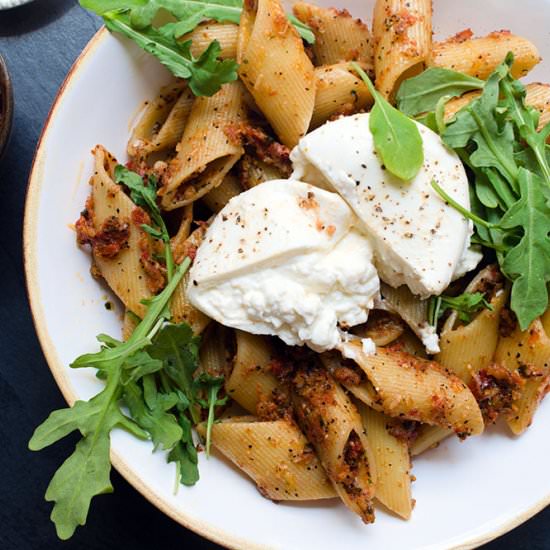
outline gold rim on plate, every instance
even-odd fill
[[[37,276],[37,261],[36,240],[40,193],[43,182],[43,167],[45,160],[45,146],[51,122],[63,104],[65,93],[78,78],[88,60],[109,33],[103,26],[90,40],[69,71],[56,96],[45,122],[36,150],[30,173],[25,201],[23,239],[24,265],[28,295],[34,324],[42,350],[52,374],[66,401],[72,405],[78,398],[66,375],[66,366],[60,361],[48,331],[47,324],[43,313]],[[271,547],[237,537],[216,527],[209,523],[198,520],[173,507],[169,503],[158,497],[133,469],[128,466],[121,455],[111,450],[111,462],[118,472],[153,505],[181,525],[218,544],[238,550],[266,550]],[[461,542],[439,547],[442,550],[468,550],[489,542],[502,535],[528,520],[550,503],[550,494],[527,509],[518,513],[503,525],[488,533],[465,539]]]

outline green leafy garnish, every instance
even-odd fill
[[[352,62],[351,65],[353,69],[364,81],[375,101],[369,117],[369,127],[372,134],[375,148],[387,170],[400,179],[407,181],[413,179],[419,171],[424,161],[423,142],[418,128],[412,120],[389,104],[376,90],[370,79],[357,63]]]
[[[198,58],[194,58],[190,51],[191,41],[180,41],[181,37],[193,31],[200,23],[210,20],[239,24],[242,8],[242,0],[80,0],[80,5],[102,17],[109,31],[120,33],[132,40],[143,49],[154,56],[177,77],[188,80],[189,87],[196,96],[210,96],[216,93],[223,84],[237,79],[237,63],[232,59],[220,60],[221,47],[215,39]],[[302,38],[309,43],[314,43],[314,34],[308,26],[289,14],[289,19],[296,28]],[[157,26],[157,20],[166,19],[167,15],[170,19]]]
[[[510,69],[514,61],[511,52],[488,79],[481,95],[458,112],[453,120],[440,133],[447,146],[455,149],[472,174],[471,212],[458,205],[437,184],[432,184],[441,197],[475,223],[476,231],[474,242],[495,250],[502,272],[512,282],[511,307],[518,319],[522,331],[548,308],[547,284],[550,280],[550,154],[546,141],[550,133],[550,124],[537,133],[539,113],[525,104],[525,86],[511,76]]]
[[[297,30],[301,38],[310,45],[315,43],[315,36],[313,32],[309,26],[301,21],[296,17],[292,14],[287,14],[288,19],[294,26]]]
[[[431,67],[418,75],[404,81],[401,85],[396,96],[397,105],[400,111],[410,116],[414,116],[435,110],[437,103],[443,98],[451,99],[471,90],[483,89],[485,82],[469,75],[443,68]]]
[[[167,29],[171,28],[177,38],[194,30],[200,23],[210,20],[239,24],[242,10],[242,0],[80,0],[81,6],[101,16],[109,12],[130,10],[131,16],[131,23],[138,28],[152,25],[158,13],[161,9],[173,16],[174,20]],[[290,13],[287,18],[296,28],[300,35],[306,42],[313,44],[315,40],[312,30]]]
[[[431,297],[428,306],[428,322],[433,326],[437,326],[437,322],[444,314],[447,310],[451,309],[457,311],[458,317],[463,323],[469,323],[475,313],[485,308],[492,311],[493,307],[485,298],[484,294],[480,292],[470,293],[467,292],[455,297],[443,295]]]
[[[102,345],[99,352],[80,356],[70,366],[74,368],[94,367],[106,382],[104,389],[88,401],[77,401],[73,407],[53,412],[35,431],[29,443],[30,450],[44,449],[77,429],[83,435],[71,456],[65,461],[52,478],[46,493],[46,500],[55,502],[51,517],[56,526],[58,536],[63,539],[71,537],[77,526],[85,523],[92,497],[113,491],[110,479],[110,431],[118,426],[140,438],[152,440],[154,447],[168,451],[167,460],[176,464],[178,481],[189,486],[198,480],[198,459],[191,428],[203,418],[201,411],[207,412],[210,426],[214,421],[214,409],[226,401],[218,398],[218,393],[223,384],[223,378],[209,378],[203,374],[195,376],[198,366],[199,338],[194,336],[190,327],[184,323],[175,325],[166,322],[169,315],[168,302],[190,265],[190,261],[187,257],[176,269],[166,288],[158,295],[149,300],[147,313],[126,343],[105,335],[97,336]],[[147,204],[154,212],[154,196],[149,188],[136,180],[129,185],[138,204]],[[124,173],[125,182],[136,179]],[[123,406],[127,407],[131,417],[124,412]]]
[[[170,243],[170,237],[159,207],[157,203],[157,179],[153,176],[148,176],[146,185],[143,178],[138,174],[131,171],[122,165],[117,165],[115,168],[114,177],[116,182],[124,184],[130,191],[130,197],[135,204],[145,209],[150,215],[156,227],[145,224],[141,225],[142,229],[154,238],[162,240],[164,244],[164,256],[166,267],[168,282],[172,279],[174,271],[174,262],[173,255]]]
[[[103,18],[108,29],[113,32],[119,32],[132,40],[143,49],[154,56],[169,70],[177,77],[186,79],[191,90],[196,96],[210,96],[216,93],[224,83],[228,83],[237,79],[237,63],[231,59],[221,60],[217,59],[222,49],[215,39],[198,58],[194,58],[190,51],[191,41],[180,42],[175,35],[174,27],[157,29],[152,26],[137,28],[132,25],[130,16],[127,12],[104,12]]]

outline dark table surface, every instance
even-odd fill
[[[86,550],[173,548],[214,549],[219,547],[186,530],[165,516],[149,503],[114,471],[112,477],[115,493],[95,499],[85,528],[79,529],[71,541],[60,543],[49,520],[51,505],[43,500],[44,491],[53,472],[69,453],[75,443],[70,438],[36,455],[27,451],[27,442],[34,428],[52,410],[64,406],[64,401],[50,373],[36,338],[26,296],[22,254],[22,224],[26,184],[37,140],[55,94],[71,64],[101,23],[78,6],[76,0],[37,0],[29,5],[0,13],[0,52],[6,59],[13,81],[16,104],[13,133],[9,147],[0,165],[0,270],[3,286],[0,299],[0,348],[3,356],[0,365],[0,550],[64,548]],[[484,548],[488,550],[524,549],[535,550],[550,549],[550,507],[528,522]]]

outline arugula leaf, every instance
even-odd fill
[[[416,176],[422,166],[424,160],[423,143],[419,130],[414,121],[390,105],[376,90],[370,79],[357,63],[351,62],[352,68],[364,81],[375,101],[369,117],[369,125],[373,138],[375,148],[387,170],[397,177],[403,180],[411,180]]]
[[[221,399],[218,398],[218,392],[222,389],[224,382],[224,378],[220,376],[213,376],[203,371],[194,381],[194,387],[197,394],[201,391],[205,392],[207,396],[206,400],[199,399],[198,401],[202,407],[208,410],[208,414],[206,426],[206,455],[209,456],[211,444],[211,433],[215,418],[215,407],[224,405],[229,400],[227,396]]]
[[[152,357],[162,361],[164,366],[164,371],[176,388],[182,391],[189,401],[189,409],[193,423],[200,422],[200,416],[196,406],[195,393],[193,389],[193,375],[197,368],[198,362],[199,339],[194,336],[189,326],[185,324],[174,325],[170,324],[165,326],[159,333],[155,339],[154,344],[149,351]]]
[[[309,26],[301,21],[296,17],[292,14],[287,14],[287,17],[297,30],[301,38],[310,45],[315,43],[315,36],[313,32]]]
[[[55,502],[51,517],[61,539],[68,539],[73,533],[77,526],[85,523],[91,500],[95,495],[111,492],[109,451],[111,430],[116,427],[122,427],[138,437],[146,437],[146,432],[121,412],[119,402],[123,389],[122,379],[127,360],[136,361],[135,355],[149,345],[164,321],[163,314],[167,304],[177,286],[181,281],[190,264],[190,259],[186,258],[178,267],[172,280],[161,293],[151,300],[147,313],[126,343],[122,343],[100,334],[103,347],[99,352],[82,356],[75,360],[71,367],[95,366],[106,378],[106,385],[100,393],[87,402],[77,401],[73,407],[53,412],[35,431],[29,443],[29,449],[38,450],[47,447],[75,430],[81,431],[82,436],[73,453],[61,466],[53,476],[46,493],[46,500]],[[163,435],[160,441],[167,442],[167,438]],[[134,381],[125,386],[131,388]]]
[[[168,412],[171,409],[176,405],[178,399],[175,393],[166,394],[157,392],[154,386],[155,391],[148,399],[144,399],[144,393],[137,382],[130,382],[125,385],[123,396],[124,400],[130,411],[131,416],[139,426],[149,433],[154,444],[154,451],[159,447],[166,450],[172,449],[181,440],[183,432],[177,421],[176,417]]]
[[[550,209],[548,205],[550,194],[540,177],[520,167],[519,174],[519,182],[522,196],[506,213],[499,224],[506,229],[520,228],[522,233],[520,241],[508,251],[501,266],[505,275],[513,281],[511,296],[511,308],[515,312],[522,330],[527,329],[533,319],[543,314],[547,307],[548,301],[547,284],[550,280]]]
[[[475,242],[494,249],[503,273],[512,283],[511,306],[523,331],[548,308],[548,283],[550,279],[550,252],[549,248],[550,218],[550,155],[546,141],[550,133],[550,125],[537,133],[539,114],[525,103],[525,89],[521,82],[513,78],[510,71],[513,61],[511,52],[489,78],[481,95],[460,111],[441,134],[448,146],[455,148],[462,160],[473,172],[472,212],[468,212],[446,195],[443,190],[434,185],[437,192],[450,204],[475,223],[476,231]]]
[[[443,68],[431,67],[418,75],[404,81],[397,92],[396,99],[397,105],[400,111],[410,116],[414,116],[435,110],[437,104],[444,96],[448,99],[459,96],[468,91],[484,88],[485,82],[477,78],[458,72]]]
[[[210,96],[216,93],[224,83],[228,83],[237,79],[237,63],[233,60],[217,60],[222,47],[214,40],[198,59],[194,58],[190,51],[191,41],[179,42],[175,36],[150,26],[138,29],[131,25],[129,14],[118,12],[107,12],[102,14],[107,28],[113,32],[119,32],[132,40],[143,49],[154,56],[169,70],[177,77],[187,79],[190,88],[196,96]]]
[[[479,292],[471,293],[466,292],[456,297],[443,295],[431,297],[428,307],[428,315],[429,323],[433,326],[437,326],[437,322],[444,314],[448,309],[456,310],[460,320],[465,323],[469,323],[476,312],[484,308],[492,311],[493,307],[485,298],[483,293]]]
[[[145,436],[130,419],[121,414],[117,402],[119,397],[118,378],[121,373],[115,372],[108,382],[104,390],[88,402],[77,401],[73,407],[55,411],[35,431],[29,443],[29,450],[40,450],[56,442],[75,430],[79,430],[83,437],[76,446],[74,453],[67,459],[57,471],[49,484],[46,494],[46,500],[55,502],[51,517],[55,524],[59,538],[65,540],[71,537],[78,525],[84,525],[92,498],[97,495],[113,491],[110,481],[109,434],[112,429],[118,426],[128,429],[136,435]]]
[[[185,415],[180,415],[179,420],[183,433],[182,439],[168,454],[167,461],[176,463],[177,477],[182,484],[188,486],[194,485],[199,480],[198,463],[198,458],[197,451],[192,438],[191,423]]]
[[[145,185],[144,179],[138,174],[131,171],[122,165],[117,165],[114,172],[115,182],[124,184],[130,191],[130,196],[133,202],[138,206],[146,209],[150,214],[157,227],[157,229],[146,224],[141,225],[142,229],[154,238],[161,239],[164,244],[164,255],[166,266],[168,281],[172,279],[175,265],[171,245],[169,232],[166,226],[159,207],[157,203],[157,183],[156,178],[149,176],[147,185]]]
[[[201,22],[214,19],[219,22],[228,22],[239,24],[242,4],[240,0],[150,0],[143,6],[132,9],[131,22],[138,28],[143,28],[152,25],[154,19],[161,8],[173,15],[177,21],[174,28],[174,36],[178,38],[190,32]]]
[[[103,17],[106,25],[109,30],[123,34],[134,41],[146,51],[157,57],[175,76],[189,79],[189,85],[194,94],[210,96],[217,92],[222,84],[235,80],[237,65],[234,60],[217,60],[222,48],[214,40],[198,60],[194,59],[190,52],[191,41],[181,43],[180,38],[194,30],[200,23],[210,20],[239,24],[242,10],[242,0],[80,0],[81,6]],[[310,44],[314,43],[315,38],[311,29],[292,15],[287,16],[304,40]],[[175,19],[157,28],[154,23],[160,10],[169,14]]]

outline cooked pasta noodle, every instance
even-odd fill
[[[176,156],[171,162],[161,190],[162,204],[165,209],[170,210],[193,202],[221,183],[225,175],[243,153],[242,146],[230,138],[228,131],[231,127],[243,123],[244,117],[241,86],[238,82],[223,85],[221,90],[212,97],[197,97],[194,102]]]
[[[453,434],[452,430],[438,426],[421,425],[419,434],[411,446],[410,449],[411,456],[415,457],[423,453],[428,450],[438,446],[441,441]]]
[[[117,184],[112,179],[116,161],[102,146],[97,146],[94,150],[95,171],[91,179],[92,189],[93,211],[92,220],[96,231],[100,232],[105,228],[105,224],[124,226],[127,231],[128,235],[119,252],[113,258],[94,253],[94,262],[102,276],[113,291],[130,311],[142,317],[146,310],[141,301],[151,295],[151,291],[148,285],[148,276],[142,260],[142,249],[150,250],[150,239],[133,220],[133,216],[136,206]]]
[[[410,519],[413,504],[411,497],[411,478],[410,474],[411,464],[407,443],[398,439],[389,432],[388,427],[389,418],[373,409],[363,405],[359,407],[360,411],[376,466],[377,477],[376,486],[376,498],[389,509],[405,519]]]
[[[181,42],[191,40],[191,52],[194,57],[198,58],[205,51],[212,41],[217,40],[221,48],[219,56],[222,59],[234,59],[236,56],[239,26],[231,23],[225,23],[207,22],[199,25],[190,33],[181,37]]]
[[[295,500],[317,500],[335,497],[336,493],[329,481],[317,457],[312,451],[306,439],[295,424],[286,420],[268,421],[259,421],[253,417],[244,417],[218,422],[212,428],[212,439],[214,446],[218,450],[254,480],[261,494],[266,497],[276,501]],[[199,432],[205,433],[204,424],[199,426]]]
[[[303,2],[299,2],[293,5],[293,12],[298,19],[312,28],[315,36],[315,41],[312,48],[317,65],[328,65],[344,61],[357,61],[364,64],[367,71],[372,73],[373,67],[373,54],[371,37],[367,26],[359,19],[354,19],[347,10],[339,10],[332,8],[324,8]]]
[[[189,94],[184,81],[178,81],[162,88],[158,96],[152,101],[148,102],[138,122],[133,130],[127,146],[128,154],[133,157],[141,157],[153,151],[162,149],[164,144],[165,140],[160,141],[158,137],[159,129],[166,125],[171,113],[175,111],[180,114],[177,120],[183,120],[178,129],[182,131],[193,95]],[[172,129],[177,125],[174,114],[168,124]],[[185,108],[181,109],[183,104]],[[177,139],[173,144],[177,143]]]
[[[477,435],[483,431],[484,425],[480,410],[472,393],[460,379],[446,371],[437,363],[413,356],[404,352],[386,348],[380,348],[372,355],[365,354],[355,341],[343,343],[342,348],[347,357],[353,357],[358,366],[364,371],[370,383],[368,387],[369,397],[367,404],[391,416],[395,416],[452,429],[459,435]],[[361,400],[361,394],[355,391],[356,386],[351,385],[347,388]]]
[[[512,402],[512,409],[507,416],[507,423],[514,434],[519,434],[526,430],[532,422],[533,416],[541,400],[549,388],[550,372],[550,339],[540,319],[536,319],[524,333],[517,327],[510,335],[503,337],[499,340],[495,354],[495,361],[507,369],[520,375],[524,381],[519,397]]]
[[[242,192],[243,188],[239,182],[238,178],[232,174],[228,173],[224,178],[220,185],[210,190],[203,198],[203,202],[212,212],[217,213],[226,205],[229,200]]]
[[[240,64],[239,76],[252,95],[256,103],[282,142],[292,148],[306,132],[310,124],[315,100],[315,80],[313,66],[306,53],[302,42],[297,32],[287,19],[279,0],[259,0],[255,2],[245,2],[241,19],[237,58]]]
[[[359,413],[340,386],[331,378],[327,371],[318,365],[306,365],[298,369],[291,383],[294,408],[299,424],[314,447],[337,493],[346,505],[367,523],[374,521],[374,510],[372,504],[376,480],[375,463]]]
[[[530,83],[525,86],[526,94],[525,100],[526,104],[535,108],[540,114],[538,129],[539,131],[550,122],[550,85],[538,83]],[[454,98],[446,103],[444,115],[445,122],[449,122],[453,118],[456,113],[480,95],[478,91],[468,93],[456,98]]]
[[[431,56],[428,61],[428,65],[446,68],[465,73],[485,80],[501,62],[502,63],[508,52],[513,52],[515,57],[512,73],[514,77],[518,78],[526,75],[541,59],[537,49],[533,43],[526,39],[512,34],[508,31],[498,31],[481,38],[472,38],[470,33],[461,33],[445,41],[434,43]]]
[[[373,17],[374,63],[377,89],[387,98],[392,99],[402,80],[414,76],[422,71],[430,56],[432,41],[432,0],[376,0]]]
[[[468,324],[458,324],[456,312],[452,313],[442,329],[440,341],[441,352],[435,357],[438,362],[462,379],[467,385],[471,382],[472,374],[486,367],[492,362],[498,342],[500,313],[508,298],[508,292],[500,288],[490,302],[493,310],[484,309]],[[467,292],[477,292],[479,286],[484,284],[485,280],[489,279],[492,268],[482,270],[467,288]]]
[[[272,394],[273,390],[279,386],[278,382],[270,371],[270,363],[274,355],[272,347],[268,339],[264,337],[250,334],[240,331],[236,331],[236,343],[237,349],[232,372],[226,382],[226,391],[228,395],[250,413],[257,414],[259,404],[261,400],[269,398]]]
[[[315,104],[310,126],[314,128],[325,122],[332,116],[343,114],[351,114],[359,111],[371,105],[373,100],[364,82],[351,71],[348,63],[335,64],[315,68],[316,88]]]

